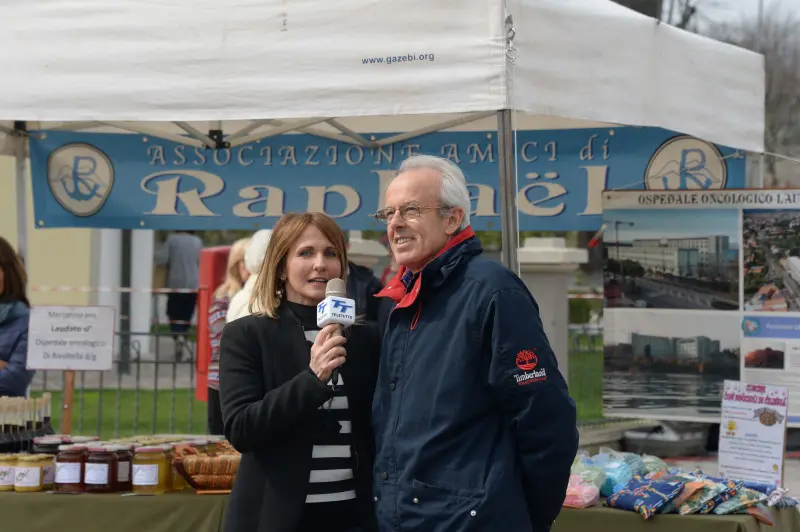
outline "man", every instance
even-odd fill
[[[154,252],[156,264],[167,266],[167,288],[174,290],[192,290],[192,292],[168,292],[166,311],[170,326],[170,330],[175,340],[175,360],[181,362],[186,342],[185,336],[190,326],[195,310],[197,295],[196,291],[199,285],[199,263],[200,253],[203,247],[202,240],[192,231],[182,230],[170,234],[163,245]]]
[[[571,465],[578,449],[576,410],[542,327],[536,302],[519,278],[503,266],[481,256],[482,248],[469,224],[470,199],[463,174],[453,163],[437,157],[415,156],[406,160],[386,192],[386,207],[375,216],[387,224],[389,240],[400,270],[379,295],[396,301],[384,332],[379,379],[372,409],[377,451],[374,467],[374,497],[380,531],[415,530],[451,532],[482,531],[542,532],[549,530],[564,501]]]

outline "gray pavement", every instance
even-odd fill
[[[638,297],[651,303],[650,307],[659,308],[713,309],[715,309],[714,302],[719,300],[734,304],[739,303],[725,294],[706,292],[695,287],[687,286],[651,279],[640,278],[635,281],[646,293]]]

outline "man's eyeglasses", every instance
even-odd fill
[[[405,205],[397,209],[393,207],[388,207],[377,212],[373,215],[376,220],[384,224],[388,224],[389,220],[393,218],[396,212],[399,210],[401,218],[405,221],[410,221],[420,218],[423,212],[434,210],[438,210],[443,214],[447,213],[452,208],[447,206],[427,206]]]

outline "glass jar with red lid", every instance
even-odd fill
[[[84,470],[84,477],[85,491],[91,493],[109,493],[116,490],[117,467],[118,463],[116,452],[107,447],[99,446],[90,446],[88,449],[88,455],[86,459]]]
[[[116,491],[132,491],[132,480],[131,476],[132,470],[133,446],[128,444],[114,444],[106,446],[116,454],[117,458],[117,464]]]
[[[79,493],[84,491],[83,472],[86,457],[86,453],[83,447],[75,445],[61,445],[56,460],[55,487],[55,491],[59,493]]]

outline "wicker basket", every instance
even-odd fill
[[[234,451],[228,451],[211,455],[199,454],[190,447],[179,446],[176,450],[173,460],[173,465],[176,471],[186,480],[189,485],[199,493],[209,492],[220,493],[230,493],[240,462],[240,454]]]

